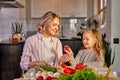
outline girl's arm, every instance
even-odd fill
[[[104,57],[102,53],[98,59],[96,59],[96,55],[93,53],[94,54],[90,55],[88,60],[85,64],[96,67],[103,67],[104,63]]]
[[[76,64],[80,63],[81,51],[79,51],[76,56],[75,59],[73,55],[72,56],[70,62],[71,66],[76,66]]]

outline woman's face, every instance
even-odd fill
[[[59,27],[60,22],[58,18],[57,17],[55,18],[51,21],[45,25],[46,29],[46,30],[45,34],[47,37],[54,36],[58,33]]]
[[[96,42],[96,40],[93,36],[91,31],[87,31],[89,32],[84,32],[83,35],[83,40],[82,41],[85,48],[90,50],[93,49]]]

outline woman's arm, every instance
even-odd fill
[[[31,50],[31,46],[30,41],[31,40],[27,39],[24,45],[23,51],[20,63],[21,68],[24,70],[28,70],[28,65],[30,61],[30,59],[31,55],[30,57]]]

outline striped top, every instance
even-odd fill
[[[55,37],[51,37],[50,42],[49,44],[44,43],[45,41],[41,34],[39,32],[35,34],[36,35],[30,36],[30,37],[26,39],[25,44],[24,46],[22,55],[20,65],[22,69],[27,70],[28,70],[28,65],[30,62],[31,61],[39,61],[43,60],[47,61],[51,64],[55,63],[53,64],[57,65],[58,64],[59,58],[63,55],[62,52],[63,54],[62,49],[62,45],[59,39]],[[46,47],[47,48],[51,49],[51,53],[50,50],[47,51]],[[51,45],[51,47],[48,47],[48,45]],[[53,58],[48,57],[50,56]]]
[[[94,50],[89,51],[91,50],[82,49],[84,50],[80,50],[77,54],[75,58],[74,59],[73,55],[70,61],[70,63],[73,67],[74,66],[79,63],[84,64],[86,64],[91,66],[95,66],[98,67],[96,66],[102,67],[104,64],[104,56],[100,56],[99,60],[96,60],[96,51]]]

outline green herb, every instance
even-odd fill
[[[22,25],[23,27],[22,23],[14,22],[15,23],[11,23],[12,27],[12,30],[14,34],[16,34],[21,33],[22,29]]]
[[[59,78],[59,80],[98,80],[98,79],[94,72],[93,73],[91,68],[86,68],[82,70],[77,70],[74,74],[70,75],[61,75]]]
[[[36,73],[40,71],[40,67],[37,67],[36,65],[35,70]]]
[[[72,75],[60,75],[59,78],[59,80],[72,80]]]
[[[43,68],[45,70],[50,71],[55,73],[56,71],[57,73],[57,69],[52,67],[53,66],[43,65],[40,67]]]
[[[105,56],[105,65],[108,67],[112,64],[114,63],[115,55],[115,50],[116,46],[114,49],[113,53],[113,57],[111,59],[112,49],[111,47],[110,49],[110,45],[105,39],[103,34],[102,37],[103,47],[105,54],[104,58]]]

